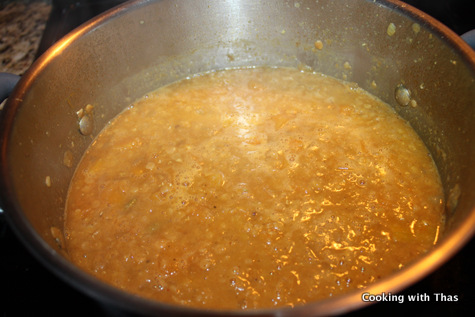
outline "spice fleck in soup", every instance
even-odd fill
[[[80,267],[106,282],[144,297],[174,304],[213,309],[242,309],[293,306],[359,289],[400,269],[433,247],[444,228],[443,195],[438,172],[426,147],[409,125],[387,105],[355,86],[323,75],[286,68],[244,68],[204,73],[160,88],[133,104],[110,123],[90,146],[79,165],[71,183],[66,210],[65,232],[67,249],[73,261]]]

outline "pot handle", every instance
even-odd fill
[[[466,42],[475,50],[475,29],[470,31],[469,31],[461,35],[461,38]]]
[[[10,94],[13,90],[20,78],[20,76],[14,74],[8,73],[0,73],[0,103],[4,101]]]
[[[0,112],[2,109],[2,104],[4,100],[8,97],[13,90],[20,78],[20,76],[13,74],[0,72]],[[2,205],[0,201],[0,215],[3,216],[3,212],[4,212]]]

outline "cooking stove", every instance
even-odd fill
[[[14,234],[2,215],[0,215],[0,249],[2,253],[0,264],[1,287],[4,294],[0,298],[0,315],[4,317],[11,316],[37,316],[43,314],[50,316],[60,316],[73,314],[114,315],[123,315],[108,307],[104,306],[75,289],[54,275],[34,258]],[[398,294],[404,296],[404,302],[381,302],[348,314],[347,316],[392,314],[397,315],[411,314],[418,312],[424,315],[438,315],[464,316],[474,315],[475,311],[474,271],[475,265],[475,239],[471,240],[459,253],[444,265],[421,281]],[[87,20],[125,1],[121,0],[52,0],[53,6],[37,55],[39,56],[64,35]],[[475,0],[409,0],[405,2],[425,12],[443,23],[460,35],[475,28]],[[430,297],[430,301],[408,302],[409,296],[418,295],[423,299],[424,294]],[[458,301],[448,301],[449,296],[457,296]]]

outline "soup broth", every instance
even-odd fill
[[[79,266],[107,283],[147,298],[174,304],[213,309],[242,309],[297,305],[360,289],[400,269],[433,247],[444,227],[443,194],[438,172],[426,147],[407,122],[400,118],[391,107],[354,85],[319,74],[286,68],[243,68],[204,73],[163,87],[137,101],[112,121],[99,135],[84,155],[72,180],[66,207],[65,233],[67,248],[72,260]]]

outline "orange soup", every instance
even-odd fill
[[[413,129],[386,104],[353,85],[319,74],[284,68],[246,68],[212,72],[191,77],[158,89],[133,104],[110,123],[90,146],[79,165],[71,184],[66,209],[65,231],[67,250],[77,265],[107,283],[144,297],[173,304],[216,309],[243,309],[293,306],[359,289],[400,269],[433,247],[444,227],[443,194],[438,172],[427,149]]]

